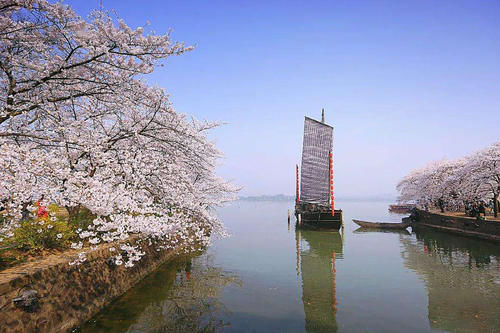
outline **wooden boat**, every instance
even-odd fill
[[[353,219],[352,221],[358,225],[365,228],[382,229],[404,229],[408,228],[411,224],[411,222],[407,221],[400,223],[394,223],[374,222],[370,222]]]
[[[296,206],[296,214],[301,214],[301,226],[306,228],[311,227],[314,229],[332,229],[339,230],[343,222],[343,217],[342,210],[334,210],[334,214],[332,216],[331,210],[319,210],[305,209],[299,206]]]
[[[297,164],[296,169],[296,195],[295,214],[297,218],[297,227],[303,227],[323,228],[330,229],[339,230],[343,223],[343,211],[334,208],[333,181],[333,155],[332,151],[333,141],[333,127],[325,123],[324,118],[324,110],[322,110],[322,120],[320,121],[305,116],[304,125],[304,130],[301,171],[299,184],[299,168]]]

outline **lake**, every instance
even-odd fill
[[[367,220],[400,222],[402,215],[390,214],[387,210],[389,202],[337,201],[336,207],[344,210],[345,228],[339,232],[295,230],[295,219],[287,224],[287,210],[293,213],[293,202],[262,202],[238,201],[217,211],[232,236],[214,242],[204,253],[182,258],[162,266],[80,328],[80,332],[202,332],[222,331],[239,332],[500,332],[500,246],[494,243],[451,235],[426,229],[403,232],[362,232],[351,222],[352,217]]]

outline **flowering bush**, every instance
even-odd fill
[[[36,256],[42,254],[46,250],[63,250],[70,247],[71,239],[75,239],[76,235],[72,226],[64,219],[57,218],[53,215],[46,218],[40,219],[32,217],[24,221],[20,222],[13,232],[4,233],[0,233],[0,270],[26,261],[27,255]]]
[[[21,222],[20,226],[14,230],[12,237],[5,240],[6,243],[10,243],[20,249],[32,251],[32,250],[53,249],[64,249],[69,247],[72,239],[74,239],[76,235],[73,228],[65,221],[53,217],[44,219],[32,219],[27,221]]]

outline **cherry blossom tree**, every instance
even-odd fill
[[[499,207],[500,177],[500,141],[492,145],[469,156],[453,160],[444,160],[432,163],[423,168],[415,170],[401,180],[397,185],[397,189],[400,193],[399,200],[403,202],[434,202],[439,199],[459,207],[461,203],[481,200],[487,202],[491,200],[493,204],[494,216],[498,216]]]
[[[216,175],[215,168],[221,154],[207,137],[207,132],[219,124],[191,119],[175,111],[163,89],[148,86],[141,77],[152,71],[160,60],[190,50],[179,43],[172,43],[168,35],[145,35],[142,28],[132,30],[121,20],[116,27],[110,16],[100,11],[93,13],[88,21],[79,17],[67,6],[42,0],[24,1],[7,0],[0,6],[0,199],[9,199],[9,222],[5,228],[11,230],[17,228],[24,208],[44,194],[45,201],[67,208],[70,216],[84,206],[97,216],[88,228],[78,230],[81,241],[73,244],[74,248],[129,239],[129,235],[140,235],[140,242],[157,243],[159,249],[181,244],[187,249],[207,244],[212,233],[224,234],[223,226],[213,213],[213,208],[233,198],[236,188]],[[140,245],[126,242],[121,245],[122,252],[110,253],[118,264],[130,266],[142,256]],[[76,263],[86,259],[83,249]]]
[[[437,200],[443,197],[444,184],[446,179],[446,172],[449,165],[453,163],[452,161],[442,160],[441,161],[433,162],[422,168],[413,171],[398,183],[397,188],[400,193],[399,201],[410,201],[426,203],[433,203]]]
[[[12,119],[15,125],[28,125],[40,119],[52,116],[56,109],[71,106],[80,97],[90,97],[98,99],[102,102],[117,102],[121,98],[121,94],[132,88],[129,84],[130,79],[140,74],[151,73],[159,60],[183,53],[191,49],[180,43],[173,43],[168,35],[144,34],[144,28],[140,27],[134,30],[119,19],[117,27],[111,17],[102,11],[95,11],[88,21],[76,15],[70,7],[58,2],[54,4],[44,0],[4,0],[0,5],[0,72],[2,84],[0,94],[0,125]]]
[[[440,194],[440,199],[447,203],[448,207],[456,210],[463,205],[467,201],[466,194],[469,191],[464,190],[465,182],[467,175],[462,172],[467,162],[467,158],[460,158],[452,160],[446,160],[440,165],[436,171],[439,175],[439,181],[437,189]]]
[[[471,155],[468,159],[467,163],[462,171],[466,180],[464,185],[469,187],[469,192],[472,189],[477,196],[486,200],[493,200],[494,216],[498,217],[499,207],[500,179],[500,141],[490,146]]]

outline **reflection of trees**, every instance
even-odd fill
[[[221,268],[215,267],[211,256],[205,255],[195,259],[193,263],[188,260],[182,270],[177,272],[174,282],[163,301],[151,304],[146,307],[136,323],[129,328],[128,332],[213,332],[219,330],[228,325],[220,319],[228,312],[219,297],[223,287],[230,284],[242,285],[238,277],[224,272]]]
[[[460,237],[441,232],[437,232],[429,229],[420,229],[416,231],[417,239],[425,245],[429,249],[439,250],[444,260],[453,260],[453,257],[464,257],[468,258],[467,264],[471,268],[473,264],[478,267],[487,267],[494,259],[497,263],[500,259],[500,251],[499,246],[491,242],[480,241],[474,238]]]
[[[500,328],[500,303],[499,299],[500,287],[498,280],[500,274],[499,247],[492,243],[445,234],[427,230],[417,232],[417,241],[404,237],[400,238],[403,248],[402,253],[406,267],[415,271],[422,277],[426,284],[429,298],[428,315],[431,327],[435,329],[456,332],[492,332]]]
[[[232,284],[242,285],[240,279],[235,275],[225,272],[221,268],[214,266],[212,256],[205,254],[199,257],[180,259],[165,265],[142,281],[90,322],[81,328],[81,333],[106,331],[113,332],[215,332],[220,330],[228,324],[220,320],[228,312],[220,299],[220,294],[225,286]]]
[[[306,331],[311,332],[337,332],[336,313],[337,308],[335,262],[336,258],[342,258],[342,239],[340,233],[336,232],[308,231],[306,230],[296,230],[297,250],[297,258],[298,270],[301,274],[302,278],[303,303],[306,321]]]

